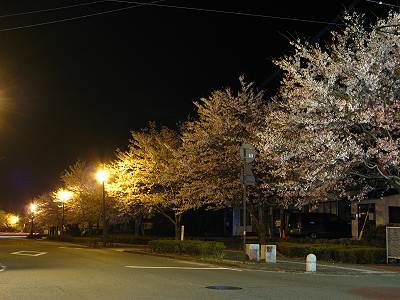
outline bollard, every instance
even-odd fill
[[[306,258],[306,272],[316,272],[317,263],[317,259],[315,255],[313,254],[308,254]]]

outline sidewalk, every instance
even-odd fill
[[[185,255],[152,253],[146,245],[114,244],[117,247],[114,249],[123,252],[159,256],[182,260],[199,261],[206,263],[228,266],[250,270],[264,272],[280,272],[305,273],[305,260],[303,261],[297,258],[289,258],[278,255],[276,263],[270,263],[250,261],[243,261],[243,252],[235,250],[224,250],[224,259],[219,259],[205,258]],[[317,275],[349,275],[353,276],[370,275],[400,275],[400,265],[358,265],[317,261]]]

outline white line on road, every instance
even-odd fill
[[[0,262],[0,272],[6,271],[4,270],[7,268],[4,264],[3,266]]]
[[[47,252],[30,251],[16,251],[18,252],[9,253],[15,255],[31,256],[35,257],[43,255],[49,253]]]
[[[64,249],[85,249],[85,250],[88,248],[80,247],[67,247],[61,246],[57,248]]]
[[[226,270],[237,271],[241,272],[243,270],[239,269],[232,268],[218,267],[184,267],[166,266],[124,266],[128,268],[139,269],[171,269],[190,270]]]

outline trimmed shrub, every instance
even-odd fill
[[[140,245],[144,245],[148,244],[148,242],[154,239],[154,237],[144,236],[137,236],[125,234],[112,234],[109,236],[113,243],[124,243]]]
[[[182,241],[176,240],[153,240],[148,243],[151,250],[152,251],[160,253],[169,253],[184,254],[198,256],[219,258],[223,258],[223,252],[225,248],[224,244],[220,242],[208,241],[186,240]]]
[[[150,240],[154,239],[154,237],[142,236],[136,237],[132,235],[126,234],[121,234],[119,235],[115,234],[107,235],[107,242],[112,243],[123,243],[141,245],[147,245]],[[62,238],[56,237],[49,237],[49,239],[54,240],[59,240],[67,242],[79,243],[84,244],[94,244],[97,242],[102,242],[104,238],[100,235],[96,235],[90,236],[78,237],[67,235],[62,236]]]
[[[332,244],[306,244],[290,243],[282,242],[284,243],[279,243],[277,248],[279,252],[289,257],[304,257],[311,253],[315,254],[319,260],[340,262],[365,264],[370,263],[381,263],[385,262],[386,252],[385,248],[369,246],[363,246]]]

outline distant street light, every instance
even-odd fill
[[[70,200],[73,196],[73,192],[63,189],[59,189],[56,194],[57,199],[62,203],[62,219],[61,230],[61,234],[60,234],[62,237],[64,230],[64,224],[65,208],[65,203]]]
[[[102,185],[102,209],[103,229],[103,241],[104,245],[106,244],[107,230],[106,218],[105,201],[105,182],[107,179],[109,175],[107,171],[103,169],[100,169],[96,174],[96,178],[98,182]]]
[[[33,238],[34,221],[35,214],[37,213],[37,208],[38,208],[37,204],[33,203],[32,202],[29,206],[29,210],[31,214],[31,225],[29,237],[32,238]]]
[[[10,214],[7,219],[8,219],[7,221],[11,226],[15,226],[18,222],[19,224],[19,217],[15,215]]]

